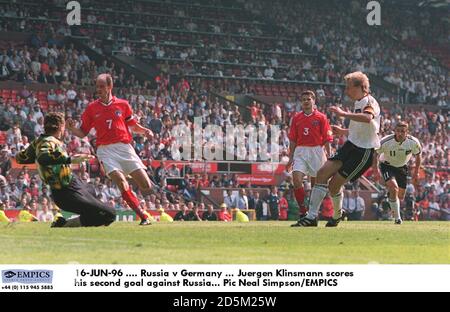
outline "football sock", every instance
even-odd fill
[[[308,219],[313,219],[317,218],[319,209],[321,204],[321,203],[326,195],[328,190],[327,185],[323,184],[317,184],[312,188],[311,195],[309,205],[309,210],[307,216]]]
[[[398,198],[397,197],[395,201],[391,201],[391,199],[389,199],[389,203],[392,211],[394,212],[394,216],[395,220],[401,219],[400,214],[400,202]]]
[[[343,196],[342,192],[341,192],[336,195],[331,197],[333,205],[334,212],[333,219],[337,219],[341,217],[341,213],[343,201]]]
[[[132,192],[130,188],[129,189],[121,193],[123,198],[137,215],[138,215],[141,220],[143,220],[147,219],[147,217],[140,208],[139,206],[140,204],[137,198]]]
[[[305,192],[303,187],[302,187],[294,190],[295,197],[297,202],[300,209],[300,214],[306,214],[307,211],[305,206],[304,204]]]

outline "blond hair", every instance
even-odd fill
[[[356,87],[361,86],[362,90],[366,93],[370,93],[370,85],[368,77],[363,73],[359,71],[345,75],[344,79],[347,84],[350,80],[351,84]]]

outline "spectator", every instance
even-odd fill
[[[175,164],[172,164],[170,168],[167,171],[167,176],[170,177],[179,177],[181,176],[180,171]]]
[[[247,198],[245,189],[240,189],[237,196],[234,197],[231,207],[233,208],[237,208],[241,210],[247,210],[248,208],[248,198]]]
[[[284,192],[280,191],[278,193],[278,197],[280,198],[279,207],[279,220],[288,220],[288,202],[286,198],[284,196]]]
[[[39,220],[31,213],[32,208],[30,207],[32,206],[27,205],[21,210],[17,218],[19,222],[34,222]],[[32,203],[35,205],[35,202]]]
[[[199,207],[191,202],[189,202],[188,205],[189,212],[187,217],[187,221],[202,221],[202,219],[199,214],[198,208]]]
[[[202,216],[202,220],[205,221],[218,221],[218,217],[216,213],[213,208],[213,206],[212,204],[208,204],[207,207],[207,211],[204,212]]]
[[[355,190],[351,192],[351,196],[348,200],[348,206],[347,217],[349,221],[352,220],[357,221],[362,220],[362,217],[364,213],[365,207],[365,203],[363,198],[359,196],[359,190]]]
[[[176,221],[188,221],[189,219],[189,208],[185,205],[183,205],[182,210],[181,210],[174,216],[173,220]]]
[[[161,180],[165,180],[167,175],[167,172],[165,168],[164,163],[165,162],[161,161],[159,167],[155,170],[155,174],[154,178],[156,183],[159,184],[163,181]]]
[[[280,199],[278,195],[278,190],[276,186],[271,186],[271,190],[270,194],[266,197],[265,201],[266,201],[269,207],[269,216],[271,220],[279,220],[279,211]]]
[[[11,168],[12,166],[12,165],[8,149],[4,148],[0,150],[0,175],[2,176],[6,176]]]
[[[230,222],[232,221],[232,218],[230,212],[228,210],[228,206],[224,203],[219,207],[221,207],[221,211],[219,213],[218,217],[219,221]]]
[[[233,207],[234,201],[235,201],[233,196],[232,195],[232,191],[230,190],[226,190],[226,195],[224,197],[224,205],[225,203],[227,207]]]
[[[33,141],[35,137],[35,129],[37,124],[36,123],[33,119],[33,113],[32,115],[31,113],[27,115],[27,119],[24,123],[22,128],[23,130],[23,134],[28,137],[31,141]]]
[[[159,209],[160,215],[159,221],[162,222],[173,222],[173,218],[168,214],[165,212],[163,208],[161,208]]]
[[[49,209],[48,205],[44,205],[41,211],[38,211],[38,213],[37,217],[39,221],[44,222],[53,222],[54,218],[54,216],[53,214]]]

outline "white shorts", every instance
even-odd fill
[[[133,172],[139,169],[146,169],[145,165],[144,165],[132,146],[130,144],[118,143],[113,144],[105,145],[100,145],[97,150],[97,154],[98,158],[103,165],[106,174],[108,177],[110,173],[117,170],[122,172],[128,175]]]
[[[322,146],[315,146],[311,147],[305,146],[297,146],[294,152],[293,172],[298,171],[302,173],[311,177],[316,177],[318,171],[327,160],[324,150]]]

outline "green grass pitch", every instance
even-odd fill
[[[393,264],[450,264],[450,222],[407,222],[399,226],[389,222],[343,222],[336,228],[324,228],[325,222],[321,222],[317,228],[289,228],[290,222],[279,222],[226,223],[212,222],[177,222],[170,224],[159,223],[142,227],[135,223],[117,222],[108,227],[92,228],[65,228],[52,229],[46,223],[17,223],[10,225],[0,224],[0,239],[1,245],[0,264],[65,264],[69,263],[92,264],[365,264],[370,263]]]

